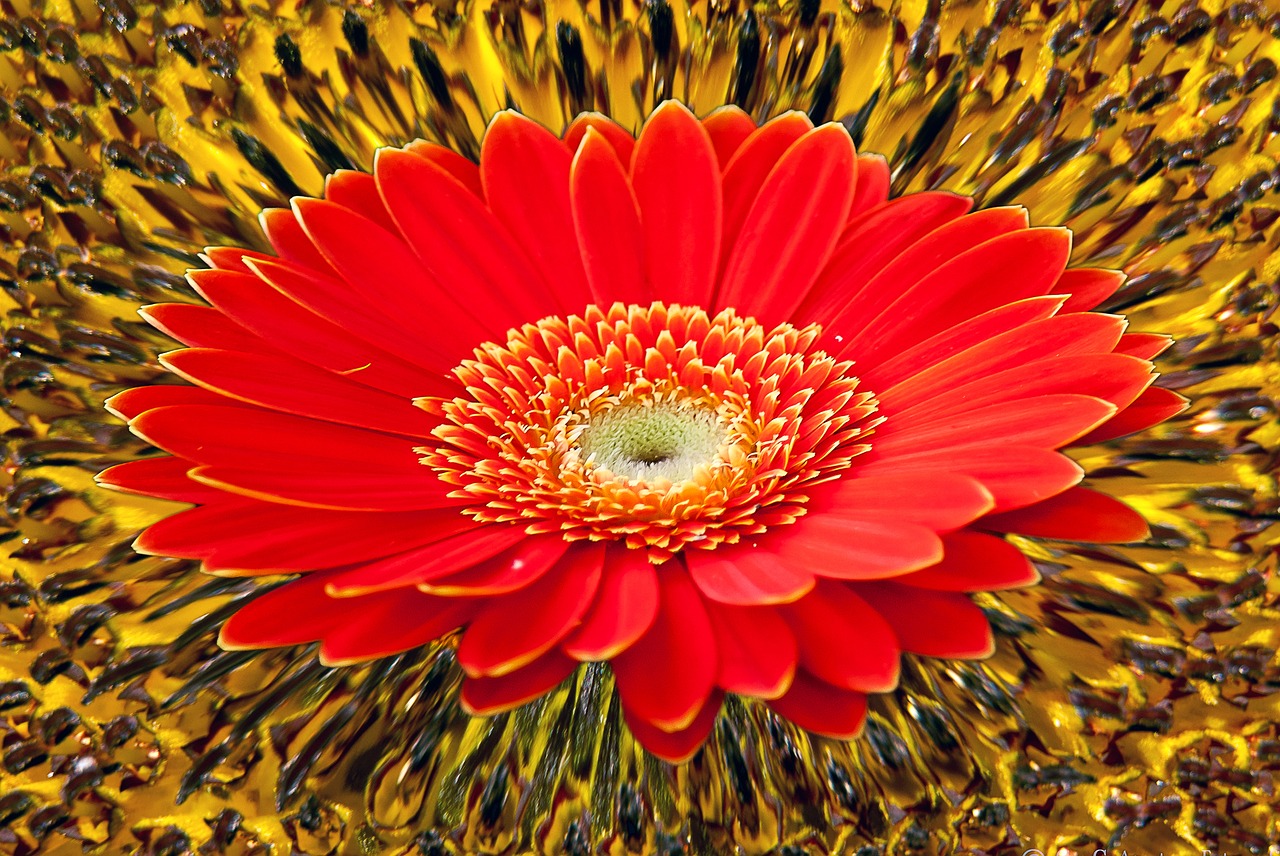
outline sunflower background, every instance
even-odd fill
[[[1280,15],[1262,2],[939,2],[754,4],[531,0],[338,5],[1,0],[0,5],[0,281],[4,314],[4,518],[0,556],[0,853],[732,853],[1023,853],[1125,848],[1131,853],[1275,853],[1275,771],[1280,770],[1280,583],[1276,583],[1276,310]],[[906,660],[901,690],[874,700],[864,735],[850,744],[811,737],[752,704],[730,701],[703,753],[677,768],[645,755],[625,732],[606,670],[588,666],[550,695],[509,715],[471,720],[457,706],[458,669],[448,648],[426,648],[359,668],[323,668],[310,651],[220,652],[217,627],[261,581],[204,577],[194,563],[134,555],[134,534],[176,506],[97,489],[93,474],[146,450],[101,404],[118,390],[163,377],[155,355],[174,346],[136,316],[140,304],[197,299],[181,276],[207,244],[266,248],[254,215],[297,194],[318,195],[329,171],[370,167],[375,148],[427,137],[474,158],[487,118],[513,106],[557,132],[580,110],[600,110],[631,129],[668,96],[701,113],[734,102],[762,119],[792,108],[845,123],[862,149],[889,157],[895,194],[937,187],[977,196],[980,205],[1027,204],[1035,225],[1065,224],[1076,232],[1074,263],[1124,268],[1132,279],[1109,304],[1140,329],[1175,334],[1159,383],[1191,398],[1191,410],[1159,429],[1077,454],[1093,485],[1132,503],[1152,522],[1152,539],[1137,549],[1027,543],[1046,578],[1035,588],[982,597],[1000,640],[996,656],[978,664]]]

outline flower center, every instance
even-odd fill
[[[617,407],[591,417],[578,439],[578,446],[588,461],[612,474],[639,483],[654,485],[684,482],[693,479],[700,469],[711,466],[726,438],[727,428],[708,407],[678,402],[664,402],[655,404]]]
[[[661,562],[681,549],[709,549],[803,516],[808,487],[833,479],[867,448],[866,436],[876,423],[872,395],[858,390],[850,365],[812,347],[822,331],[815,326],[769,328],[727,309],[711,317],[702,309],[654,304],[647,306],[588,307],[581,316],[546,319],[511,332],[506,343],[486,343],[453,371],[466,393],[454,399],[424,398],[418,404],[440,417],[433,445],[419,449],[423,462],[473,503],[465,512],[485,522],[526,522],[530,532],[560,531],[568,539],[619,540]]]

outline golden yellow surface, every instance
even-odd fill
[[[777,3],[492,0],[353,5],[219,0],[155,5],[124,0],[0,0],[0,324],[4,337],[0,549],[0,854],[654,853],[921,854],[1276,853],[1280,706],[1277,460],[1276,341],[1280,14],[1271,0],[863,0]],[[1151,433],[1079,453],[1093,485],[1134,503],[1154,526],[1141,548],[1095,548],[1026,542],[1046,576],[1041,586],[983,600],[1001,635],[997,655],[982,664],[909,661],[901,691],[875,700],[865,735],[849,744],[811,738],[754,705],[730,701],[704,753],[677,768],[645,756],[626,735],[605,669],[585,669],[546,699],[504,716],[476,721],[459,712],[451,652],[427,649],[362,668],[324,669],[306,649],[257,655],[219,652],[213,638],[231,603],[257,583],[203,576],[192,563],[133,555],[133,534],[172,507],[95,489],[91,474],[144,449],[100,404],[111,393],[161,375],[154,356],[172,345],[139,321],[139,304],[195,299],[180,276],[205,244],[263,245],[254,214],[297,193],[315,194],[333,168],[370,165],[374,148],[426,136],[473,155],[487,117],[511,104],[558,131],[580,109],[600,109],[633,128],[660,98],[676,96],[702,112],[733,100],[763,118],[793,107],[845,122],[863,149],[888,155],[897,193],[935,186],[977,195],[983,205],[1025,203],[1037,224],[1066,224],[1076,231],[1075,262],[1123,267],[1133,279],[1109,307],[1129,314],[1135,328],[1176,334],[1161,381],[1192,399],[1189,412]]]

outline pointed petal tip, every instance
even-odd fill
[[[749,114],[736,104],[726,104],[717,107],[710,111],[704,118],[704,120],[713,116],[722,115],[731,115],[737,117],[744,117],[751,118]],[[792,113],[797,111],[788,111]]]
[[[1024,229],[1030,229],[1030,210],[1024,205],[1016,204],[1001,206],[996,206],[988,210],[1006,211],[1020,215]],[[1044,227],[1051,229],[1055,227]]]
[[[259,644],[243,640],[234,639],[234,623],[236,615],[232,615],[230,619],[220,628],[217,639],[218,646],[225,651],[244,651],[259,650],[272,646]]]
[[[323,200],[307,197],[302,197],[296,196],[289,199],[289,204],[290,208],[301,223],[307,212],[313,212],[317,210],[324,204]]]
[[[941,190],[939,191],[931,191],[931,193],[940,196],[950,197],[954,203],[960,210],[960,216],[972,211],[975,204],[975,199],[971,196],[951,191]]]
[[[611,144],[602,132],[588,125],[573,155],[571,170],[575,170],[583,156],[598,156],[597,152],[601,151],[617,156]]]
[[[1042,226],[1040,227],[1034,227],[1029,231],[1043,231],[1046,236],[1063,243],[1068,253],[1074,246],[1074,233],[1069,227],[1061,226]],[[1022,211],[1026,212],[1025,207]]]
[[[131,547],[137,553],[148,556],[159,556],[164,554],[151,545],[149,536],[151,533],[151,528],[143,531],[133,540]]]
[[[317,656],[319,663],[328,668],[336,668],[356,665],[377,659],[379,655],[363,656],[350,656],[346,657],[334,654],[329,650],[327,641],[322,641]]]
[[[982,521],[983,528],[998,532],[1008,532],[1044,539],[1092,543],[1131,544],[1145,542],[1150,536],[1149,525],[1143,515],[1127,503],[1107,494],[1084,487],[1073,488],[1024,508],[989,516]]]
[[[668,98],[658,104],[650,114],[648,121],[653,121],[656,117],[681,116],[696,120],[695,114],[682,101],[672,98]]]
[[[838,122],[828,122],[815,128],[804,136],[823,141],[823,144],[838,147],[846,150],[856,172],[857,153],[855,143],[845,127]]]
[[[174,362],[174,358],[183,353],[190,350],[198,350],[203,351],[211,349],[180,348],[159,353],[156,358],[160,365],[172,372],[177,374],[190,381],[191,378],[183,374],[180,369],[175,366]]]
[[[1188,410],[1191,404],[1191,399],[1173,390],[1170,390],[1164,387],[1154,387],[1164,390],[1172,400],[1171,407],[1176,403],[1177,409],[1167,415],[1166,419],[1172,418]],[[1154,377],[1159,378],[1161,375],[1157,372]],[[1169,342],[1172,343],[1172,337]]]
[[[853,141],[846,127],[838,121],[833,120],[814,126],[811,133],[822,133],[824,136],[829,134],[842,136],[843,138],[848,139],[852,146]],[[789,111],[789,113],[794,113],[803,116],[807,119],[807,115],[800,111]]]
[[[495,113],[491,118],[486,128],[485,138],[496,129],[517,128],[527,128],[531,126],[542,129],[542,125],[533,119],[513,108],[506,108]]]
[[[252,624],[261,621],[262,616],[250,616],[249,611],[254,606],[252,602],[242,607],[225,622],[220,629],[217,638],[217,645],[225,651],[251,651],[264,650],[291,645],[305,644],[304,641],[284,641],[270,637],[264,639],[249,626],[249,635],[240,635],[242,623]],[[305,641],[316,641],[320,638],[318,632]]]
[[[375,150],[373,161],[373,175],[378,179],[387,169],[411,163],[432,163],[420,156],[400,148],[386,146]]]
[[[113,467],[109,467],[93,476],[93,483],[103,490],[110,490],[116,493],[129,494],[140,496],[149,496],[153,499],[164,499],[168,502],[182,502],[182,500],[172,499],[148,493],[144,486],[134,486],[128,483],[132,481],[126,474],[123,481],[116,480],[111,474],[117,470],[122,470],[127,474],[129,465],[138,461],[119,463]],[[155,458],[141,458],[140,461],[150,461]]]
[[[1099,415],[1092,425],[1087,428],[1073,439],[1063,444],[1060,448],[1066,448],[1076,443],[1082,437],[1096,430],[1120,412],[1120,408],[1112,402],[1092,396],[1079,396],[1096,402],[1095,406]]]
[[[116,402],[127,394],[130,390],[125,390],[110,397],[103,402],[103,406],[106,411],[112,415],[126,422],[130,421],[127,415],[116,407]],[[99,472],[99,476],[103,474]],[[105,470],[104,473],[110,470]]]

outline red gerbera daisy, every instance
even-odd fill
[[[1127,506],[1077,485],[1083,473],[1060,449],[1145,428],[1182,408],[1180,398],[1150,384],[1164,337],[1126,333],[1122,317],[1088,312],[1122,282],[1116,271],[1066,268],[1071,245],[1067,230],[1031,227],[1021,207],[970,212],[971,199],[934,191],[888,200],[889,172],[883,159],[856,155],[847,131],[791,112],[760,127],[731,107],[700,121],[675,101],[658,107],[636,139],[600,115],[581,116],[561,138],[511,111],[492,120],[477,164],[425,142],[379,152],[374,173],[336,172],[324,195],[261,215],[276,256],[218,247],[189,279],[209,306],[166,304],[145,310],[152,323],[186,345],[162,362],[192,384],[130,389],[111,403],[137,433],[170,454],[109,469],[104,485],[198,505],[149,527],[135,544],[142,552],[199,559],[215,574],[305,574],[242,607],[222,628],[224,646],[250,648],[318,642],[324,662],[348,664],[416,647],[456,632],[464,705],[478,714],[507,710],[555,687],[582,661],[609,660],[630,729],[649,750],[669,759],[687,758],[708,734],[724,692],[757,697],[800,726],[823,735],[853,736],[863,720],[866,694],[895,688],[902,651],[937,657],[983,657],[993,649],[989,623],[965,593],[1031,583],[1034,567],[1001,533],[1096,541],[1138,541],[1147,527]]]

